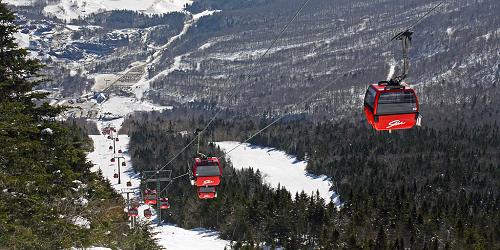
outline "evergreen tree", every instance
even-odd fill
[[[92,164],[86,161],[86,151],[88,147],[82,140],[82,134],[76,128],[72,129],[69,125],[58,122],[54,119],[64,108],[51,106],[42,100],[46,95],[32,91],[43,81],[38,73],[42,66],[36,59],[30,59],[26,50],[18,47],[13,36],[18,28],[14,25],[15,15],[0,2],[0,249],[67,249],[73,247],[87,247],[93,245],[107,246],[117,248],[131,248],[135,245],[140,245],[144,249],[156,249],[157,247],[144,226],[140,226],[137,230],[131,231],[122,225],[126,223],[126,217],[122,210],[108,210],[114,206],[124,206],[123,200],[102,177],[89,171]]]

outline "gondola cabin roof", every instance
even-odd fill
[[[216,164],[220,165],[219,159],[216,157],[199,158],[197,158],[199,157],[195,158],[195,165],[201,165],[205,164],[218,163]]]
[[[378,91],[393,91],[395,92],[403,90],[413,90],[409,86],[405,84],[403,85],[390,85],[383,83],[385,82],[382,82],[378,83],[371,84],[372,88],[373,87]]]
[[[193,166],[193,170],[195,175],[198,167],[205,166],[217,166],[219,170],[220,173],[217,175],[221,175],[222,173],[222,169],[220,165],[219,159],[216,157],[209,157],[205,158],[195,158],[195,162]]]

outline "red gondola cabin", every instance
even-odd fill
[[[206,158],[195,158],[195,162],[193,166],[193,176],[195,181],[195,185],[199,187],[210,186],[217,186],[220,184],[222,173],[222,169],[219,162],[218,158],[214,157],[210,157]]]
[[[156,190],[152,190],[146,189],[144,193],[144,203],[148,205],[156,205],[157,201],[157,195]]]
[[[199,187],[198,190],[198,195],[200,199],[213,199],[217,197],[216,188],[213,186],[209,187]]]
[[[170,204],[168,198],[161,198],[160,201],[160,209],[168,209],[170,208]]]
[[[371,84],[366,92],[364,100],[364,112],[367,120],[372,127],[377,130],[392,130],[409,129],[415,126],[419,117],[419,106],[417,97],[413,89],[402,85],[389,85],[388,82],[380,82],[377,84]]]
[[[137,217],[138,215],[138,208],[134,207],[131,207],[128,212],[128,216],[133,217]]]

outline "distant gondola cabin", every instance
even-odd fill
[[[168,209],[170,208],[170,204],[168,198],[161,198],[160,201],[160,209]]]
[[[144,203],[148,205],[156,205],[157,203],[157,195],[156,190],[151,190],[147,189],[144,194]]]
[[[209,187],[199,187],[198,190],[198,195],[200,199],[213,199],[217,197],[216,189],[215,186],[211,186]]]
[[[134,207],[131,207],[128,212],[128,216],[133,217],[137,217],[138,215],[138,208]]]

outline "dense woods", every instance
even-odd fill
[[[116,193],[100,174],[90,172],[91,163],[86,161],[86,153],[91,148],[86,132],[94,128],[87,123],[77,120],[61,123],[56,118],[64,108],[50,106],[46,103],[35,104],[34,100],[41,100],[47,95],[39,92],[32,92],[32,89],[41,83],[39,72],[43,66],[35,59],[28,59],[26,50],[18,47],[12,35],[18,29],[13,23],[15,16],[0,2],[0,71],[0,249],[68,249],[72,247],[80,248],[98,245],[131,250],[135,246],[144,249],[156,249],[155,243],[151,240],[151,236],[145,225],[140,225],[133,231],[126,226],[128,220],[121,208],[125,205],[122,197]],[[119,209],[109,209],[115,207]]]
[[[304,120],[289,120],[277,124],[251,140],[253,144],[276,147],[307,161],[310,173],[330,175],[343,203],[340,210],[315,195],[305,194],[291,194],[283,189],[272,189],[262,184],[262,174],[251,169],[235,172],[227,158],[224,164],[224,175],[218,198],[213,201],[199,201],[187,178],[174,182],[168,193],[173,205],[166,219],[187,227],[208,227],[220,230],[222,237],[237,241],[235,248],[264,242],[283,246],[287,249],[299,249],[307,247],[336,248],[403,249],[407,247],[419,249],[494,249],[499,247],[498,234],[500,229],[499,196],[500,127],[495,123],[474,127],[457,123],[448,128],[438,129],[427,127],[392,133],[377,133],[366,126],[345,121],[315,123]],[[192,115],[185,117],[186,110],[180,109],[166,113],[136,114],[125,123],[123,130],[131,136],[130,150],[136,170],[151,169],[166,162],[194,137],[192,131],[205,125],[211,113],[191,110]],[[241,141],[270,122],[266,119],[253,119],[223,115],[208,130],[203,143],[203,151],[213,155],[224,156],[210,141],[234,140]],[[196,149],[194,145],[168,167],[176,176],[186,172],[186,162],[192,161]],[[188,131],[188,135],[181,135],[180,131]]]

